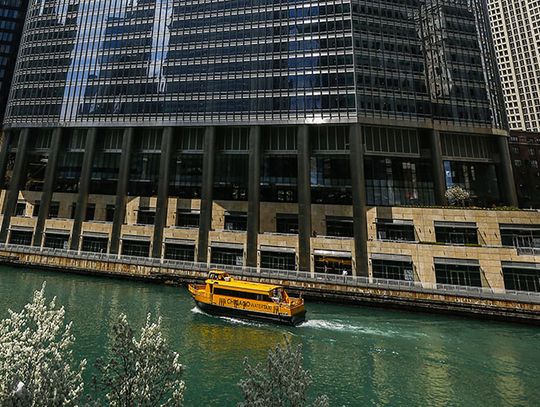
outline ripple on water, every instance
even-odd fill
[[[314,319],[312,320],[308,320],[298,326],[302,328],[309,328],[322,330],[339,331],[349,333],[357,333],[369,335],[382,336],[386,337],[415,338],[419,336],[423,336],[423,334],[417,333],[406,332],[388,329],[382,329],[346,323],[340,320],[320,320]]]

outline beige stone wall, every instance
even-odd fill
[[[433,257],[478,260],[481,268],[483,285],[496,289],[504,287],[500,261],[540,263],[540,256],[519,255],[514,248],[502,247],[499,227],[500,223],[511,224],[540,224],[540,211],[511,211],[435,208],[391,207],[372,207],[367,210],[368,253],[410,255],[414,264],[415,278],[426,283],[435,283]],[[348,252],[354,260],[354,240],[350,238],[335,238],[326,236],[326,216],[353,217],[352,207],[348,206],[313,204],[312,209],[312,221],[314,234],[311,240],[312,251],[320,250]],[[292,248],[298,250],[298,235],[276,233],[276,214],[297,214],[298,205],[291,203],[274,203],[262,202],[260,208],[260,223],[259,246]],[[209,235],[209,247],[215,242],[236,244],[245,248],[246,242],[246,232],[224,231],[225,212],[247,212],[247,202],[214,201],[213,206],[212,229]],[[477,224],[480,245],[476,247],[441,244],[436,243],[434,221],[473,222]],[[193,242],[198,250],[198,228],[176,228],[176,216],[179,209],[200,210],[200,200],[169,198],[164,239],[181,239]],[[417,243],[378,241],[376,233],[376,218],[413,220]],[[137,212],[140,207],[156,208],[157,198],[128,197],[125,222],[120,234],[143,236],[152,239],[154,226],[137,224]],[[95,232],[110,235],[113,224],[105,221],[106,206],[115,203],[115,196],[89,195],[89,202],[96,205],[95,220],[83,223],[83,232]],[[72,230],[73,222],[70,218],[72,205],[77,199],[77,194],[55,193],[52,200],[60,202],[59,218],[46,220],[45,228]],[[41,192],[20,192],[19,199],[27,202],[25,216],[12,218],[11,225],[35,228],[36,218],[32,216],[35,202],[40,200]],[[2,206],[6,191],[0,191],[0,204]],[[373,275],[370,266],[369,274]]]

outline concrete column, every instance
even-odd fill
[[[499,172],[501,178],[499,184],[501,195],[507,205],[518,207],[519,205],[517,197],[516,187],[514,178],[511,158],[509,150],[508,140],[508,136],[499,136],[497,142],[499,155],[500,159]]]
[[[311,238],[312,230],[311,207],[311,180],[310,176],[311,162],[311,153],[308,128],[305,124],[298,128],[297,139],[298,169],[297,179],[298,201],[299,250],[298,252],[299,262],[299,270],[308,272],[311,271]]]
[[[200,215],[199,234],[197,258],[198,262],[207,263],[208,259],[209,231],[211,230],[212,218],[213,194],[215,155],[215,127],[208,127],[205,132],[204,141],[203,175],[201,201]]]
[[[9,153],[9,150],[12,138],[12,130],[4,130],[2,140],[0,148],[0,187],[2,186],[4,181]]]
[[[4,213],[0,230],[0,243],[4,243],[6,242],[9,230],[10,221],[15,209],[19,193],[24,176],[27,160],[27,152],[30,134],[30,130],[27,128],[21,131],[17,147],[16,157],[12,177],[4,204]]]
[[[250,128],[249,160],[248,203],[247,232],[246,265],[250,267],[257,267],[258,240],[260,217],[260,184],[261,162],[261,129],[258,125]]]
[[[91,179],[97,134],[97,128],[92,128],[87,131],[85,146],[85,150],[79,183],[79,188],[77,202],[75,210],[75,217],[71,235],[70,250],[78,250],[82,228],[82,224],[85,218],[86,211],[87,207],[89,190]]]
[[[355,256],[355,262],[356,266],[353,270],[353,275],[363,276],[367,277],[369,273],[367,243],[367,221],[366,219],[367,205],[364,162],[364,151],[362,129],[360,125],[351,125],[349,133],[351,174],[352,188],[353,221]]]
[[[173,145],[173,141],[174,127],[168,127],[164,129],[162,137],[158,193],[153,237],[152,252],[152,257],[157,258],[161,258],[163,239],[163,229],[166,224],[167,214],[168,210],[169,184],[171,161]]]
[[[124,132],[122,143],[122,152],[120,161],[118,181],[116,194],[114,215],[110,242],[109,253],[114,254],[118,254],[119,252],[121,229],[124,221],[126,209],[126,198],[128,186],[130,170],[131,157],[134,133],[134,128],[126,128]]]
[[[445,195],[446,189],[446,182],[444,172],[444,166],[442,156],[442,152],[440,136],[440,132],[437,130],[431,130],[429,135],[430,139],[430,145],[432,162],[435,202],[438,205],[447,205],[447,200]]]
[[[53,131],[45,174],[44,185],[40,200],[39,211],[34,234],[32,246],[41,247],[46,219],[47,219],[54,190],[56,178],[58,160],[60,153],[62,134],[62,128],[57,128]]]

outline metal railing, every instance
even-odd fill
[[[158,274],[174,274],[176,270],[205,273],[213,269],[219,269],[228,272],[232,275],[249,278],[268,278],[287,281],[309,282],[369,288],[409,291],[461,296],[488,299],[495,299],[534,303],[540,303],[540,292],[519,291],[481,287],[462,286],[414,281],[382,279],[360,276],[340,275],[289,270],[269,269],[240,266],[204,263],[156,258],[119,255],[91,252],[75,251],[63,249],[43,248],[19,245],[6,244],[2,246],[6,252],[14,253],[35,254],[91,261],[99,261],[151,267],[159,269]]]

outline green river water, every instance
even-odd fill
[[[32,295],[47,280],[47,297],[57,296],[59,304],[65,305],[68,320],[74,321],[77,357],[87,358],[90,366],[104,351],[111,325],[119,312],[125,312],[138,330],[148,312],[162,315],[164,331],[173,348],[180,353],[185,369],[184,378],[187,386],[185,406],[233,406],[240,400],[241,392],[236,384],[243,375],[243,360],[246,356],[253,362],[264,360],[268,349],[288,336],[294,344],[303,343],[305,364],[314,377],[311,395],[325,393],[330,397],[332,406],[458,406],[540,406],[540,328],[535,327],[364,307],[307,302],[308,322],[296,328],[208,316],[197,311],[185,288],[114,279],[0,267],[0,318],[6,318],[8,308],[19,311]],[[89,379],[92,374],[91,366],[84,375]]]

